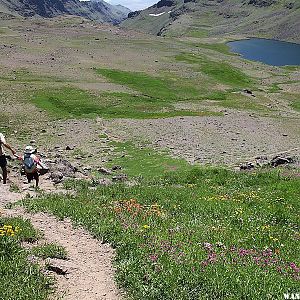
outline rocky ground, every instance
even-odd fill
[[[150,141],[150,145],[158,149],[164,148],[169,150],[169,153],[176,157],[181,157],[193,164],[199,164],[226,165],[237,166],[244,162],[255,161],[255,158],[263,156],[270,159],[275,156],[285,152],[298,156],[300,152],[299,144],[300,140],[299,122],[298,118],[285,120],[269,118],[270,117],[260,117],[250,114],[228,111],[224,117],[185,117],[154,120],[116,120],[110,123],[110,130],[124,139],[144,139]]]

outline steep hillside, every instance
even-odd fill
[[[300,1],[296,0],[162,0],[145,10],[130,13],[129,18],[122,23],[124,27],[141,30],[149,33],[161,35],[203,37],[230,33],[231,34],[242,34],[260,36],[300,42]]]
[[[101,0],[84,1],[74,0],[0,0],[0,12],[8,14],[24,16],[24,17],[39,16],[47,18],[65,14],[81,16],[91,20],[94,20],[100,22],[107,22],[116,24],[125,19],[130,11],[129,9],[122,7],[111,5]]]

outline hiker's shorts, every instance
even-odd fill
[[[29,184],[33,179],[38,180],[39,176],[40,175],[36,172],[32,173],[26,173],[26,174]]]
[[[7,160],[5,156],[6,155],[1,155],[0,158],[0,166],[1,168],[5,168],[7,165]]]

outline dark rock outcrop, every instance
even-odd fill
[[[132,11],[134,12],[130,12],[128,15],[128,18],[133,18],[137,16],[142,12],[140,11]]]
[[[248,3],[248,4],[260,7],[265,7],[270,6],[276,3],[276,0],[250,0]]]
[[[270,165],[274,167],[276,167],[280,165],[290,164],[294,162],[294,159],[291,157],[287,157],[278,156],[274,157],[270,162]]]
[[[170,7],[174,5],[175,5],[175,1],[171,0],[163,0],[159,1],[156,5],[157,8],[166,7]]]

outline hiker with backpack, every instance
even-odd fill
[[[6,184],[7,180],[7,161],[5,153],[3,147],[4,147],[10,150],[14,156],[16,153],[16,151],[6,142],[5,137],[1,132],[0,134],[0,166],[2,170],[3,178],[3,184]]]
[[[32,146],[26,146],[23,157],[19,157],[17,158],[23,162],[23,168],[27,177],[28,183],[29,183],[34,179],[36,182],[36,187],[38,187],[39,183],[39,176],[44,174],[47,173],[48,169],[41,161],[39,157],[35,155],[37,151],[37,150],[32,147]]]

